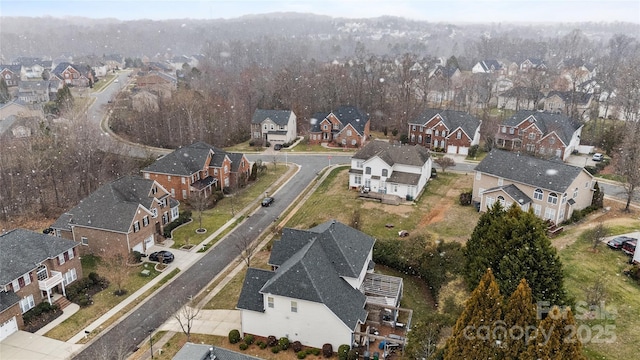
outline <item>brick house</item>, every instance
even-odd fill
[[[165,225],[178,218],[179,214],[179,202],[172,198],[167,190],[161,185],[155,181],[135,176],[125,176],[103,186],[81,201],[77,206],[63,214],[51,227],[57,236],[62,238],[71,239],[82,245],[80,249],[80,253],[92,253],[99,254],[107,250],[114,251],[136,251],[143,253],[154,244],[156,240],[162,236]]]
[[[593,176],[581,167],[566,164],[560,161],[553,161],[508,151],[494,149],[476,166],[472,197],[474,201],[480,202],[480,211],[484,211],[498,200],[506,208],[514,204],[521,207],[525,211],[532,209],[535,215],[558,224],[571,217],[574,211],[583,209],[591,205],[593,194]]]
[[[0,75],[5,82],[8,87],[17,86],[21,78],[22,65],[0,65]]]
[[[143,178],[155,180],[171,193],[172,198],[187,200],[191,194],[203,192],[206,197],[215,189],[234,188],[247,181],[251,170],[250,163],[244,154],[228,152],[203,142],[199,142],[180,148],[164,156],[142,170]]]
[[[369,137],[370,126],[369,116],[353,106],[342,106],[337,109],[328,113],[314,113],[309,134],[309,144],[315,144],[326,143],[351,148],[363,146]]]
[[[86,65],[76,65],[66,62],[61,62],[51,71],[51,76],[58,79],[67,85],[82,87],[87,87],[92,85],[95,81],[90,68]]]
[[[54,293],[66,295],[65,287],[83,276],[81,264],[77,248],[79,244],[73,241],[22,229],[16,229],[0,235],[0,301],[0,341],[24,326],[22,315],[26,312],[42,302],[47,301],[52,304]]]
[[[481,121],[466,112],[450,110],[427,109],[408,124],[409,128],[408,135],[409,143],[413,145],[420,145],[432,150],[441,149],[448,153],[466,155],[471,146],[479,144],[480,136],[479,132],[480,130]]]
[[[500,124],[495,137],[496,146],[503,149],[519,151],[523,151],[543,157],[555,157],[566,160],[575,148],[579,147],[581,133],[583,125],[573,121],[565,115],[539,111],[521,110]]]

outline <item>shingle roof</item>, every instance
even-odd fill
[[[532,110],[522,110],[505,120],[503,124],[509,126],[516,126],[530,117],[532,117],[536,124],[545,135],[555,131],[563,142],[568,146],[575,131],[580,128],[581,124],[573,121],[563,114],[556,114]]]
[[[546,160],[514,152],[493,149],[476,167],[476,171],[507,179],[516,182],[557,192],[565,193],[570,185],[583,170],[583,168],[570,165],[557,161]]]
[[[480,125],[480,120],[467,113],[462,111],[432,109],[428,109],[423,112],[414,120],[409,123],[411,125],[415,124],[416,125],[424,126],[433,118],[438,114],[449,130],[450,133],[459,127],[473,140],[476,130]]]
[[[312,117],[312,119],[316,119],[311,123],[311,132],[320,132],[320,122],[329,116],[330,114],[334,114],[342,124],[342,129],[349,123],[360,135],[364,134],[366,124],[369,120],[368,115],[354,106],[340,106],[335,110],[328,113],[321,112],[315,113]]]
[[[259,358],[237,352],[219,347],[211,346],[213,345],[202,344],[186,343],[171,360],[208,360],[212,359],[225,360],[259,360]]]
[[[565,102],[575,102],[576,104],[587,105],[592,96],[592,94],[582,92],[570,91],[550,91],[546,97],[549,98],[553,96],[557,96],[561,98]]]
[[[16,294],[13,292],[8,292],[0,291],[0,312],[4,311],[14,305],[20,302],[20,297]]]
[[[9,283],[24,274],[36,268],[38,264],[47,259],[53,258],[79,244],[74,241],[23,229],[15,229],[0,236],[0,278],[0,285],[4,285]]]
[[[183,176],[189,176],[203,169],[210,152],[213,151],[215,155],[222,156],[227,153],[223,150],[207,144],[203,142],[197,142],[188,146],[180,148],[164,156],[142,170],[144,172],[150,172]]]
[[[320,132],[321,130],[320,126],[320,122],[329,116],[330,112],[318,112],[313,114],[310,120],[310,132]]]
[[[499,70],[503,67],[501,65],[497,60],[493,59],[490,59],[492,60],[487,60],[479,61],[479,63],[483,69],[484,71]]]
[[[15,74],[19,74],[18,75],[21,73],[22,65],[16,65],[12,64],[10,65],[0,65],[0,71],[3,71],[1,70],[6,69],[10,71]]]
[[[487,193],[500,190],[504,191],[507,194],[515,201],[521,205],[529,203],[533,200],[513,184],[508,184],[510,185],[502,186],[488,189],[483,193]]]
[[[61,216],[52,227],[56,229],[68,229],[70,225],[74,225],[90,227],[118,232],[127,233],[140,204],[150,209],[154,198],[151,194],[151,188],[155,181],[133,176],[125,176],[102,186],[83,200],[75,207]]]
[[[292,112],[289,110],[271,110],[257,109],[254,113],[252,119],[252,124],[260,124],[267,119],[269,119],[278,125],[283,126],[287,125]]]
[[[411,185],[418,185],[421,177],[421,174],[403,172],[399,171],[393,171],[391,175],[387,180],[388,183],[393,183]]]
[[[421,146],[413,145],[396,145],[386,141],[372,140],[352,156],[357,159],[367,160],[375,156],[379,157],[384,161],[391,166],[395,164],[401,164],[415,166],[422,166],[430,159],[430,154],[428,150]]]
[[[540,91],[533,88],[522,86],[517,86],[504,92],[498,95],[504,97],[513,97],[523,99],[540,99],[544,96]]]
[[[238,304],[239,308],[257,311],[264,311],[263,298],[255,298],[255,288],[262,283],[260,293],[268,293],[298,299],[323,303],[352,330],[358,321],[364,322],[366,315],[364,308],[366,297],[358,290],[350,286],[343,277],[357,278],[364,267],[368,265],[368,256],[376,240],[357,230],[335,221],[329,221],[308,230],[284,229],[282,238],[274,243],[269,264],[280,266],[274,273],[255,269],[248,273]]]

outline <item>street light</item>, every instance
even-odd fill
[[[153,345],[152,338],[153,330],[151,329],[147,331],[149,332],[150,345],[151,359],[154,359],[153,352]]]

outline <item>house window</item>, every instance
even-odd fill
[[[382,177],[388,177],[388,169],[382,169]]]
[[[291,301],[291,312],[296,313],[298,312],[297,302],[295,301]]]
[[[426,134],[430,135],[428,134],[432,134],[432,129],[427,129],[425,130]]]
[[[360,168],[361,169],[363,165],[363,161],[358,161],[360,160],[356,161],[356,168]]]
[[[416,130],[416,126],[414,124],[412,127],[412,131],[415,131]]]
[[[229,172],[228,165],[225,165],[224,168],[224,173],[227,174]]]
[[[491,208],[493,205],[495,201],[496,200],[492,197],[488,196],[486,198],[486,206],[487,208]]]
[[[445,130],[442,131],[442,136],[445,137],[446,137],[447,133],[447,131]]]
[[[456,135],[457,140],[458,139],[461,139],[462,132],[460,131],[458,131]]]
[[[179,212],[178,207],[174,207],[176,208],[172,208],[171,211],[172,220],[177,219],[179,215]]]
[[[61,265],[65,263],[65,258],[63,254],[59,254],[61,255],[58,255],[58,264]]]
[[[140,225],[139,221],[135,221],[133,227],[133,231],[134,233],[139,231],[140,229]]]
[[[267,124],[264,124],[264,130],[268,130],[268,128]]]
[[[371,186],[371,179],[369,178],[365,178],[365,182],[364,185],[366,188],[370,188]]]
[[[502,126],[501,128],[501,132],[504,133],[506,133],[506,126]]]
[[[69,260],[74,258],[74,249],[71,249],[67,251],[68,258]]]
[[[532,132],[528,134],[528,138],[531,140],[535,140],[536,136],[535,132]]]
[[[268,297],[267,299],[269,309],[270,308],[274,308],[274,299],[273,297]]]
[[[185,199],[187,198],[187,190],[184,190],[183,188],[182,193],[182,198]]]
[[[502,196],[498,196],[497,199],[504,208],[506,204],[504,197]]]
[[[184,177],[181,178],[181,183],[184,184],[186,184],[186,178]]]
[[[415,134],[411,134],[411,140],[410,140],[412,143],[415,142]]]
[[[347,130],[347,136],[350,136],[348,137],[352,136],[352,131],[351,130]]]
[[[45,265],[40,265],[37,269],[37,280],[40,281],[47,279],[48,277],[47,269]]]
[[[366,167],[365,170],[365,174],[366,174],[370,175],[371,173],[371,167]]]
[[[555,143],[555,138],[553,137],[552,136],[549,140],[549,144],[552,145],[556,144]]]
[[[540,200],[540,202],[543,198],[543,191],[540,189],[535,189],[533,194],[534,200]]]
[[[166,213],[163,213],[162,218],[162,223],[163,225],[168,223],[169,221],[169,217],[168,212],[164,212]]]
[[[567,195],[565,192],[562,197],[562,202],[560,203],[565,204],[567,200]]]
[[[439,136],[439,130],[435,130],[434,135],[435,136]]]
[[[585,188],[589,188],[590,182],[586,181],[588,182],[585,182]]]
[[[557,204],[558,199],[557,195],[555,193],[551,193],[548,195],[547,202],[555,205],[556,204]]]
[[[171,176],[167,176],[167,179],[170,183],[171,180]]]
[[[547,207],[546,209],[545,207],[545,212],[544,219],[549,219],[553,220],[555,218],[556,210],[553,208],[551,208]]]
[[[81,244],[87,246],[88,246],[88,238],[86,237],[81,237]]]
[[[503,178],[498,178],[498,186],[502,186],[503,184]]]
[[[510,127],[509,130],[509,134],[512,134],[513,136],[514,132],[514,128]]]
[[[328,128],[329,127],[325,124],[323,127],[324,130],[327,130]]]
[[[419,135],[418,138],[418,142],[417,140],[418,143],[422,143],[422,135]],[[412,136],[413,138],[413,135]]]
[[[274,126],[272,123],[270,126],[270,130],[274,130]]]
[[[345,138],[344,137],[341,141],[342,145],[346,145],[347,139]]]
[[[351,140],[351,145],[354,146],[356,145],[356,140],[354,139]]]
[[[393,192],[396,193],[398,192],[398,186],[397,184],[393,184]]]
[[[24,313],[36,306],[35,305],[33,295],[29,295],[21,300],[20,303],[20,307],[22,311],[22,313]]]
[[[156,186],[153,186],[152,189],[152,194],[156,194],[158,190]]]
[[[150,178],[150,174],[148,173],[144,173],[144,177],[145,179],[149,179]]]
[[[356,185],[360,185],[361,183],[361,177],[360,175],[356,175],[354,178],[354,182]]]
[[[143,225],[144,227],[148,226],[149,222],[149,218],[148,216],[144,216],[143,219]]]
[[[576,187],[574,191],[573,196],[574,199],[578,197],[578,191],[579,191],[577,187]]]
[[[74,268],[72,268],[64,274],[63,279],[63,284],[66,286],[76,280],[77,280],[77,276],[76,269]]]
[[[150,211],[152,211],[152,217],[155,218],[157,217],[158,213],[157,209],[155,208],[154,208]]]
[[[534,204],[533,206],[534,210],[534,214],[537,216],[540,216],[541,214],[541,205],[537,204]]]
[[[481,172],[476,172],[476,174],[475,179],[477,180],[481,180]]]

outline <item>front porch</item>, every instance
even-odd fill
[[[40,290],[46,292],[49,304],[53,305],[53,295],[52,290],[60,284],[62,291],[62,295],[66,297],[66,290],[64,284],[62,273],[57,271],[52,271],[49,277],[42,280],[38,280],[38,285]]]

